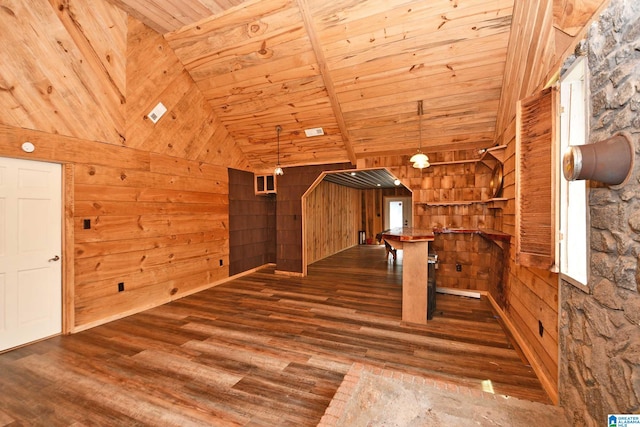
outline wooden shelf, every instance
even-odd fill
[[[466,160],[459,160],[453,161],[435,162],[429,164],[432,166],[446,165],[461,164],[472,163],[476,163],[480,160],[478,159],[470,159]]]
[[[504,206],[508,200],[507,198],[491,198],[493,199],[481,200],[459,201],[450,201],[432,202],[428,202],[416,203],[426,206],[456,206],[460,205],[483,204],[488,204],[495,205],[490,207],[500,208]]]
[[[488,206],[489,208],[496,209],[501,209],[505,207],[507,203],[508,199],[506,198],[493,198],[491,199],[490,199],[485,202]]]
[[[438,162],[432,162],[430,166],[451,165],[457,164],[476,163],[482,163],[492,168],[496,161],[504,164],[505,153],[507,145],[501,145],[486,149],[480,158],[473,159],[459,160],[448,161]]]
[[[435,236],[443,234],[477,234],[490,240],[495,241],[510,241],[511,237],[509,234],[500,231],[488,229],[478,228],[479,229],[471,228],[440,228],[438,229],[434,228],[433,232]]]
[[[486,149],[486,150],[482,155],[479,160],[481,162],[490,167],[494,166],[496,161],[502,164],[504,163],[506,147],[506,145],[501,145]]]
[[[445,206],[466,205],[470,205],[476,203],[482,203],[482,201],[480,200],[476,200],[472,201],[452,201],[432,202],[428,202],[418,203],[427,206]]]

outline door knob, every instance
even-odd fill
[[[60,260],[60,257],[57,255],[54,256],[54,257],[48,260],[48,262],[56,261]]]

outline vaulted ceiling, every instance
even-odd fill
[[[276,125],[282,126],[280,141],[280,161],[285,166],[349,161],[355,164],[358,158],[414,153],[420,143],[427,153],[446,150],[484,148],[493,145],[515,0],[187,0],[108,0],[164,36],[230,134],[254,166],[275,164],[277,153]],[[304,130],[322,128],[323,135],[307,137]],[[423,100],[423,115],[419,117],[417,105]]]

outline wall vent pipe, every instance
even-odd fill
[[[615,186],[622,185],[627,182],[633,170],[635,153],[634,144],[626,133],[618,133],[610,138],[596,143],[576,146],[569,146],[563,156],[563,175],[568,181],[581,180],[592,180]]]

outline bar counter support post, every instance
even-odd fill
[[[402,299],[402,320],[406,322],[422,324],[427,324],[428,278],[428,241],[414,241],[410,242],[403,242],[403,254]]]

